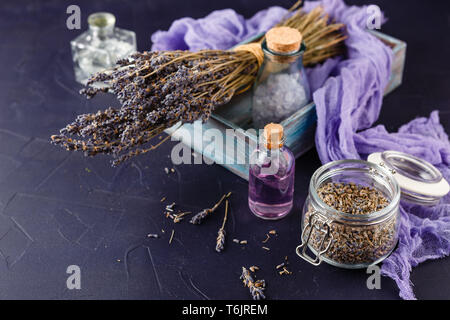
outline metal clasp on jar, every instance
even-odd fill
[[[395,175],[397,173],[395,169],[391,168],[391,166],[387,165],[383,162],[381,162],[377,164],[382,167],[387,169],[391,174]],[[372,168],[370,170],[371,173],[376,173],[376,170]]]
[[[307,223],[303,228],[301,237],[302,239],[302,244],[297,246],[296,251],[297,255],[306,261],[310,263],[315,266],[321,265],[322,259],[322,255],[327,252],[331,245],[333,238],[330,225],[332,222],[332,220],[326,218],[318,212],[313,212],[310,216]],[[321,238],[319,246],[317,250],[315,258],[307,254],[306,251],[312,235],[313,233],[313,228],[317,230],[321,234]],[[324,248],[325,243],[328,238],[329,240],[328,245]],[[309,228],[309,232],[306,234],[308,228]]]

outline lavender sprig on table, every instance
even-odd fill
[[[201,223],[206,216],[207,216],[213,211],[210,209],[204,209],[191,218],[190,223],[193,224],[201,224]]]
[[[225,240],[225,236],[226,234],[225,229],[225,225],[227,220],[228,208],[228,200],[226,200],[225,205],[225,210],[224,219],[221,227],[218,232],[218,235],[216,241],[216,251],[220,253],[223,249],[224,251]]]
[[[248,287],[253,299],[254,300],[258,300],[265,299],[264,291],[266,286],[265,280],[259,280],[255,281],[248,270],[244,267],[242,267],[242,273],[240,277],[246,287]]]
[[[201,224],[205,218],[215,211],[220,205],[222,203],[224,199],[228,198],[231,194],[231,192],[230,192],[227,194],[223,195],[219,201],[211,208],[207,208],[202,210],[191,218],[190,223],[195,224]]]

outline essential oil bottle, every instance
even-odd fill
[[[93,74],[115,66],[118,60],[136,52],[136,36],[134,32],[115,27],[116,18],[113,14],[105,12],[100,12],[89,15],[88,19],[89,29],[80,35],[71,42],[72,53],[76,80],[81,84],[85,84],[89,78]]]
[[[295,170],[295,159],[292,153],[284,144],[284,137],[283,128],[280,124],[270,123],[264,127],[263,135],[259,146],[250,157],[249,182],[249,194],[248,198],[250,210],[258,217],[271,220],[280,219],[287,215],[291,210],[293,205],[293,201]]]

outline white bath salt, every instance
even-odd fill
[[[263,82],[258,85],[253,96],[253,118],[254,128],[263,128],[265,124],[272,122],[278,123],[287,118],[309,102],[306,92],[300,81],[301,73],[289,74],[282,74],[272,74]]]

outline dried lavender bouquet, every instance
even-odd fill
[[[100,92],[113,91],[121,104],[121,109],[111,108],[96,113],[79,115],[74,122],[62,129],[59,134],[51,137],[53,143],[58,144],[69,150],[81,150],[89,157],[100,153],[112,155],[115,159],[112,164],[116,165],[131,157],[144,153],[156,148],[165,141],[167,137],[156,144],[148,146],[149,142],[166,129],[178,123],[190,122],[200,119],[207,120],[215,106],[228,102],[239,84],[235,81],[224,83],[238,72],[254,72],[250,70],[232,70],[233,63],[216,67],[214,63],[219,55],[223,56],[226,51],[209,51],[193,53],[181,51],[147,52],[134,54],[127,59],[118,61],[118,67],[112,70],[94,75],[89,81],[88,85],[102,80],[108,86],[100,88],[88,87],[81,91],[88,99]],[[242,52],[230,52],[229,62],[246,63]]]
[[[95,113],[79,115],[72,123],[60,130],[60,134],[51,136],[52,142],[65,148],[70,151],[76,150],[83,151],[86,156],[93,156],[100,153],[112,155],[114,166],[134,156],[145,153],[156,148],[169,138],[168,136],[151,145],[154,138],[170,127],[197,120],[207,121],[215,107],[227,103],[233,96],[250,88],[263,60],[263,53],[258,42],[240,46],[231,51],[217,50],[202,50],[198,52],[180,51],[163,51],[136,53],[125,59],[118,61],[116,68],[93,75],[81,92],[89,99],[102,92],[111,92],[118,98],[121,108],[111,108]],[[344,37],[341,32],[343,25],[331,23],[320,6],[308,13],[296,8],[302,3],[300,1],[290,9],[291,14],[279,24],[296,28],[303,34],[307,49],[304,59],[306,65],[320,62],[331,56],[341,53]],[[91,86],[99,81],[107,85],[100,88]]]

